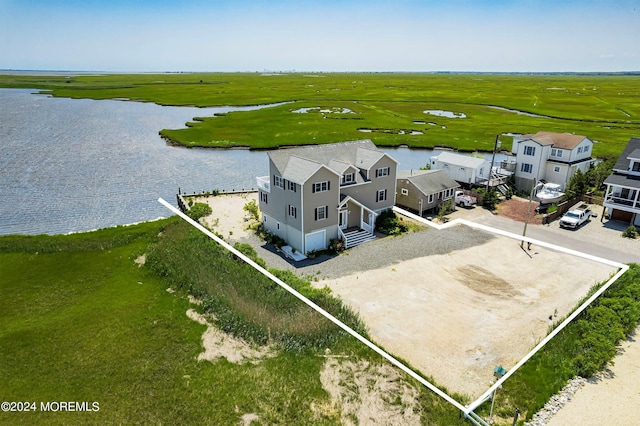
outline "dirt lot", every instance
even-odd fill
[[[469,394],[474,399],[489,387],[494,367],[500,364],[508,370],[546,335],[548,327],[556,320],[567,314],[595,283],[605,280],[614,270],[610,267],[538,247],[530,252],[522,251],[519,242],[502,237],[494,237],[484,244],[452,252],[417,258],[319,281],[320,286],[327,285],[348,304],[358,311],[370,329],[371,337],[392,353],[408,361],[411,365],[452,391]],[[256,197],[243,195],[235,197],[217,197],[211,202],[217,222],[215,228],[224,236],[234,239],[244,234],[242,229],[247,223],[240,213],[243,204]],[[448,230],[463,239],[469,228],[461,226]],[[387,241],[379,240],[368,244],[385,245]],[[433,230],[424,232],[425,238],[433,237]],[[498,216],[508,216],[507,205]],[[312,268],[320,270],[324,265],[320,262]],[[370,259],[371,265],[380,265],[375,259]]]
[[[610,267],[548,250],[536,250],[531,256],[522,250],[517,242],[506,238],[495,238],[486,244],[457,252],[415,259],[382,269],[376,269],[323,282],[359,313],[369,327],[373,339],[452,391],[478,396],[489,387],[494,367],[500,364],[508,370],[546,335],[547,329],[555,320],[569,312],[592,285],[607,278],[614,270]]]

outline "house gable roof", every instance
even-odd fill
[[[585,136],[568,133],[542,132],[539,132],[535,134],[524,135],[524,139],[518,142],[521,142],[527,140],[532,140],[542,145],[551,145],[555,148],[566,149],[572,150],[587,138]]]
[[[438,161],[450,164],[453,164],[465,167],[476,169],[483,166],[487,162],[484,158],[480,158],[463,155],[445,151],[441,153],[435,157]]]
[[[286,165],[285,170],[281,172],[283,178],[302,185],[321,168],[325,168],[334,173],[339,174],[320,163],[294,155],[289,158],[289,160]]]
[[[460,184],[454,180],[443,170],[422,170],[418,171],[397,171],[397,179],[407,179],[419,190],[426,195],[434,194],[445,190],[460,187]]]
[[[307,146],[270,151],[268,155],[274,165],[284,178],[293,180],[298,183],[303,183],[322,165],[340,176],[351,165],[361,169],[368,170],[376,164],[381,158],[386,157],[397,163],[397,161],[383,152],[378,150],[370,140],[362,140],[339,143]]]
[[[616,162],[612,170],[617,170],[622,172],[626,172],[629,170],[630,162],[630,158],[636,158],[638,153],[636,151],[640,150],[640,138],[631,138]]]

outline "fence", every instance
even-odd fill
[[[574,206],[582,201],[580,197],[577,197],[572,199],[562,202],[557,205],[557,209],[555,212],[543,215],[542,224],[547,224],[555,220],[563,215]]]

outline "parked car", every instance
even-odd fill
[[[456,205],[461,206],[469,207],[476,204],[477,202],[477,198],[469,195],[465,195],[463,191],[456,191],[455,194],[454,200]]]
[[[596,217],[596,215],[586,204],[582,204],[577,207],[573,208],[563,215],[560,221],[560,227],[571,228],[575,229],[577,228],[592,217]]]

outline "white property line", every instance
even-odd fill
[[[394,211],[428,225],[438,230],[461,224],[521,241],[526,241],[544,247],[611,266],[620,270],[612,277],[560,324],[503,376],[498,380],[481,396],[462,410],[466,415],[477,408],[500,386],[527,361],[572,321],[619,278],[629,269],[629,266],[621,263],[562,247],[528,237],[524,237],[510,232],[475,223],[464,219],[456,219],[441,225],[436,224],[401,208],[393,207]]]
[[[251,266],[259,272],[289,292],[303,302],[377,353],[441,397],[464,413],[466,417],[487,399],[489,395],[557,334],[629,269],[627,265],[547,243],[527,237],[520,236],[512,233],[461,219],[457,219],[442,225],[435,224],[400,208],[393,207],[394,211],[406,216],[417,220],[439,230],[461,224],[518,240],[530,242],[545,247],[616,267],[621,269],[612,278],[577,309],[521,360],[479,398],[471,404],[464,406],[376,345],[336,318],[252,260],[160,197],[158,201],[170,210]]]
[[[240,258],[259,272],[286,290],[316,311],[383,357],[428,388],[459,409],[461,411],[466,413],[466,407],[464,406],[406,366],[395,358],[342,322],[313,302],[259,265],[239,251],[173,206],[160,197],[158,201],[170,210],[225,248]]]

